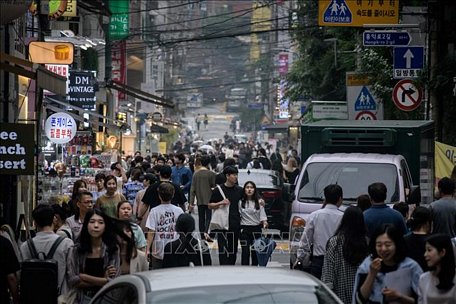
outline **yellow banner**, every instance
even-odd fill
[[[159,152],[162,154],[166,154],[167,152],[167,143],[165,142],[159,142]]]
[[[444,177],[449,177],[453,169],[456,164],[456,147],[444,144],[436,141],[435,144],[435,175],[436,181]]]
[[[399,20],[399,0],[388,1],[384,0],[319,0],[319,14],[318,21],[320,26],[346,26],[361,27],[365,24],[398,24]]]

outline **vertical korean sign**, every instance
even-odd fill
[[[29,124],[0,123],[0,175],[34,175],[34,155],[35,143],[34,139],[35,129],[34,125]]]
[[[112,44],[111,52],[112,60],[112,80],[113,80],[122,84],[126,84],[126,45],[125,41],[117,41]],[[118,92],[118,100],[125,100],[126,98],[125,94],[121,92]]]
[[[278,62],[279,60],[279,75],[281,75],[282,76],[287,74],[288,72],[289,57],[288,53],[281,53],[280,52]]]
[[[129,0],[109,0],[109,8],[112,14],[110,19],[109,32],[109,37],[114,40],[127,38],[129,34]]]

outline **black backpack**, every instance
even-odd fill
[[[42,259],[37,251],[32,239],[27,239],[27,243],[32,259],[22,261],[20,285],[21,295],[20,304],[38,303],[57,303],[57,298],[59,294],[58,281],[58,263],[53,257],[59,245],[64,239],[64,237],[60,237],[55,240],[51,248],[47,254],[40,252]]]

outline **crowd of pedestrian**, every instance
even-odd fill
[[[36,233],[30,241],[21,245],[19,250],[12,250],[14,241],[2,242],[6,239],[0,236],[2,272],[4,279],[0,293],[2,303],[18,303],[20,297],[24,303],[25,294],[20,292],[20,286],[28,288],[27,273],[19,280],[15,273],[21,270],[20,263],[36,258],[30,250],[29,243],[35,246],[39,258],[57,260],[58,277],[53,287],[61,302],[87,303],[101,287],[117,276],[152,269],[193,265],[212,265],[207,242],[213,242],[215,237],[218,243],[220,265],[235,265],[239,238],[242,245],[242,265],[257,265],[256,253],[251,249],[254,242],[261,234],[261,229],[268,226],[263,200],[259,195],[253,180],[239,187],[237,179],[238,168],[245,167],[252,160],[248,154],[253,153],[253,159],[259,161],[262,168],[271,168],[274,158],[268,158],[265,148],[251,149],[234,143],[225,150],[231,157],[222,152],[218,155],[203,153],[188,154],[182,153],[141,157],[140,153],[112,164],[109,171],[99,171],[95,177],[96,189],[88,190],[87,182],[82,179],[74,183],[71,198],[68,204],[40,204],[33,211],[32,216]],[[210,229],[212,211],[223,207],[230,208],[227,229]],[[291,165],[287,175],[282,175],[284,180],[299,169],[290,152]],[[197,212],[199,216],[198,226],[200,235],[195,235],[195,220],[191,214]],[[36,284],[35,288],[41,288],[45,291],[43,286]],[[239,158],[240,154],[249,156]]]
[[[368,188],[368,194],[360,195],[356,206],[350,206],[343,211],[340,209],[343,198],[343,189],[337,185],[328,185],[324,190],[325,201],[322,208],[310,214],[301,238],[297,261],[294,266],[303,267],[333,290],[344,303],[439,303],[444,304],[456,303],[455,248],[456,217],[455,182],[449,178],[443,178],[438,183],[439,195],[440,199],[427,206],[417,206],[410,214],[408,204],[398,203],[391,208],[386,204],[387,190],[383,183],[373,183]]]
[[[226,150],[233,150],[233,157],[208,153],[157,155],[143,158],[140,154],[112,165],[111,171],[95,175],[97,189],[91,192],[87,190],[87,184],[82,180],[75,182],[71,201],[65,206],[40,204],[31,212],[37,233],[31,240],[37,251],[45,257],[56,247],[52,258],[57,261],[58,276],[54,287],[61,300],[74,303],[88,303],[99,289],[117,276],[146,270],[180,266],[212,264],[207,242],[218,242],[218,259],[220,265],[236,265],[239,242],[241,246],[241,265],[259,265],[254,242],[261,237],[263,229],[268,227],[265,203],[259,194],[255,182],[249,181],[242,185],[238,185],[238,168],[264,168],[278,171],[283,180],[294,184],[299,174],[301,160],[294,149],[282,154],[265,147],[253,147],[234,144]],[[385,203],[388,191],[383,183],[374,183],[369,186],[366,194],[358,196],[357,205],[342,209],[343,189],[338,185],[327,185],[324,190],[324,203],[322,208],[310,214],[302,234],[297,262],[336,293],[344,303],[453,303],[456,298],[455,253],[452,243],[456,243],[456,217],[455,182],[449,178],[443,178],[438,183],[439,199],[428,206],[418,206],[411,212],[399,202],[393,209]],[[22,295],[19,286],[27,286],[26,274],[19,280],[15,273],[21,270],[20,262],[35,258],[28,241],[15,251],[13,241],[0,237],[0,263],[3,282],[0,291],[0,303],[18,303]],[[198,225],[191,213],[198,213]],[[194,234],[196,226],[200,234]]]

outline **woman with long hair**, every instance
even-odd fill
[[[418,263],[406,256],[406,248],[402,233],[393,224],[385,224],[378,229],[372,236],[369,243],[370,256],[366,257],[358,268],[355,279],[353,294],[353,303],[386,303],[390,302],[405,303],[416,303],[418,291],[418,283],[422,270]],[[399,285],[406,288],[403,290],[396,289]]]
[[[145,251],[146,245],[146,241],[144,233],[140,227],[140,226],[133,222],[132,214],[133,210],[131,204],[127,200],[117,203],[117,218],[121,220],[130,222],[130,229],[132,233],[133,231],[135,243],[135,247],[140,250]]]
[[[165,245],[163,264],[163,268],[178,267],[187,267],[191,263],[195,266],[207,265],[211,265],[211,258],[209,249],[207,244],[205,241],[194,238],[192,233],[195,229],[195,219],[189,214],[184,213],[179,216],[176,222],[175,229],[179,235],[178,239]]]
[[[430,271],[427,272],[421,275],[419,282],[419,293],[418,304],[429,304],[433,303],[444,304],[452,304],[456,302],[456,282],[455,269],[454,248],[453,248],[450,236],[443,234],[435,234],[428,237],[426,241],[425,259]]]
[[[243,188],[244,192],[243,196],[239,202],[239,210],[241,218],[241,232],[240,236],[242,252],[241,259],[241,265],[250,265],[250,257],[251,259],[251,266],[258,266],[258,261],[255,250],[251,252],[252,246],[256,239],[260,237],[262,232],[262,228],[268,228],[267,217],[264,208],[264,202],[260,197],[256,185],[253,181],[247,181]]]
[[[417,206],[414,210],[410,218],[407,223],[409,228],[411,229],[411,233],[406,235],[404,238],[407,248],[407,256],[411,258],[417,262],[425,272],[428,270],[427,264],[424,257],[425,249],[425,242],[431,231],[432,221],[432,217],[430,209],[422,206]]]
[[[284,166],[284,181],[289,183],[291,184],[295,184],[295,182],[300,172],[296,159],[292,157],[290,157],[287,162],[287,164],[288,165]]]
[[[129,274],[138,272],[147,271],[149,267],[146,256],[144,251],[137,250],[134,232],[133,231],[131,222],[127,220],[115,220],[114,224],[116,228],[119,247],[120,265],[120,275]]]
[[[127,199],[123,195],[117,191],[118,187],[117,186],[117,178],[113,175],[108,175],[105,180],[105,184],[106,192],[97,199],[95,206],[100,209],[109,216],[115,218],[116,216],[116,212],[117,204],[122,201],[124,201]]]
[[[77,210],[77,202],[79,194],[79,193],[83,192],[87,192],[87,184],[84,180],[80,179],[74,182],[72,191],[72,195],[70,200],[67,206],[63,205],[61,206],[66,210],[67,214],[67,217],[71,216],[76,214]]]
[[[88,303],[98,290],[112,279],[116,277],[120,274],[120,264],[118,247],[116,238],[111,220],[108,216],[98,209],[90,209],[85,216],[81,232],[78,240],[70,253],[68,274],[70,287],[77,289],[76,303]]]
[[[326,284],[344,303],[350,303],[352,299],[353,285],[358,267],[368,254],[368,248],[364,218],[361,209],[352,205],[346,209],[342,218],[340,224],[333,237],[328,240],[322,272],[322,282]]]

